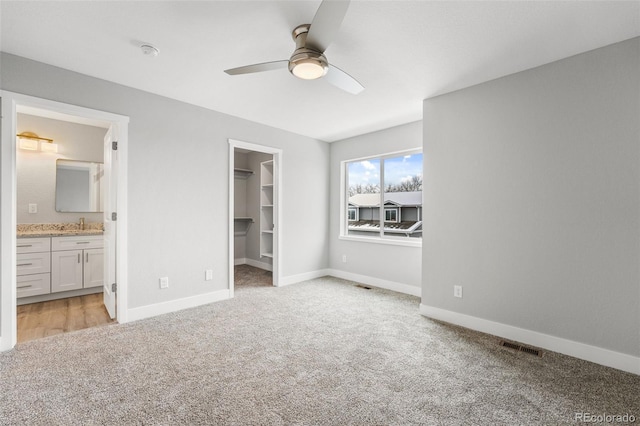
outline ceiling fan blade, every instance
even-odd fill
[[[337,34],[348,9],[350,2],[349,0],[324,0],[320,5],[314,17],[307,35],[305,46],[323,53],[331,43]]]
[[[287,60],[279,60],[281,61],[276,61],[256,64],[239,67],[225,70],[224,72],[230,75],[236,75],[254,73],[279,69],[283,69],[287,68],[289,61]]]
[[[329,65],[329,69],[327,73],[323,78],[336,87],[352,94],[357,94],[364,90],[364,86],[363,86],[354,78],[345,72],[338,68],[332,65]]]

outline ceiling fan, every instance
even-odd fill
[[[301,79],[310,80],[323,78],[333,85],[347,92],[354,94],[360,93],[364,88],[358,81],[345,72],[329,63],[324,53],[333,40],[339,29],[349,6],[350,0],[323,0],[318,9],[311,23],[299,25],[293,30],[292,35],[296,48],[289,59],[250,65],[225,70],[226,74],[233,75],[246,74],[287,68],[293,75]]]

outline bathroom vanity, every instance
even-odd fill
[[[19,305],[24,304],[102,292],[104,269],[104,241],[101,229],[79,230],[58,230],[18,232],[17,247],[17,296]]]

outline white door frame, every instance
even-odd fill
[[[119,160],[117,201],[118,209],[118,223],[117,232],[118,252],[115,261],[117,265],[117,280],[118,284],[117,303],[119,307],[117,318],[120,323],[127,322],[127,211],[127,150],[129,117],[6,91],[0,91],[2,117],[0,147],[0,280],[0,351],[8,350],[14,347],[17,341],[16,294],[16,231],[17,227],[16,206],[16,132],[18,108],[31,108],[50,111],[54,114],[59,114],[82,118],[87,124],[94,123],[112,124],[118,128],[118,154]]]
[[[282,249],[281,245],[282,225],[282,184],[282,150],[277,148],[231,139],[229,139],[229,223],[228,227],[229,231],[228,242],[229,240],[229,249],[228,253],[229,259],[229,289],[230,297],[234,297],[234,200],[235,196],[234,192],[235,188],[234,176],[235,156],[234,157],[235,148],[239,148],[273,155],[274,167],[274,219],[275,231],[273,237],[273,265],[272,278],[274,286],[279,286],[281,281],[281,267]]]

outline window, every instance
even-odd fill
[[[344,184],[344,206],[341,214],[342,230],[341,237],[367,238],[379,240],[413,242],[419,244],[422,236],[422,152],[418,150],[408,151],[343,162]]]
[[[395,209],[385,208],[385,221],[390,222],[398,222],[397,215],[398,217],[398,209]]]

